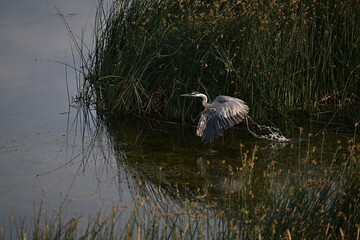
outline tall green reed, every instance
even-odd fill
[[[207,93],[211,97],[221,94],[236,96],[245,100],[251,107],[252,115],[257,118],[270,114],[286,114],[293,111],[300,111],[305,113],[338,109],[355,104],[358,100],[360,88],[359,82],[360,64],[359,52],[360,29],[358,25],[360,18],[360,6],[357,1],[280,1],[167,1],[133,1],[116,1],[108,11],[100,3],[95,31],[95,47],[90,57],[91,64],[89,73],[85,79],[94,90],[98,110],[109,112],[129,112],[139,114],[155,113],[172,118],[196,117],[201,107],[197,102],[179,98],[180,93],[195,90]]]

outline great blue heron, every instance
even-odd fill
[[[243,100],[236,98],[228,96],[217,96],[213,102],[208,103],[208,99],[206,95],[198,92],[193,92],[191,93],[183,94],[180,96],[198,97],[202,98],[202,103],[205,109],[202,113],[198,123],[196,134],[201,137],[203,142],[212,142],[216,138],[222,136],[225,130],[239,123],[248,118],[248,114],[249,108]]]

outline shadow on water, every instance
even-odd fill
[[[282,124],[291,140],[286,142],[274,142],[256,139],[249,134],[244,127],[231,130],[226,137],[211,145],[202,144],[199,138],[195,137],[195,126],[186,126],[154,120],[148,120],[122,116],[103,120],[101,126],[108,135],[107,144],[115,157],[120,192],[129,192],[134,202],[134,212],[128,220],[128,227],[133,228],[130,233],[139,236],[157,235],[155,238],[167,237],[174,238],[191,238],[204,237],[210,239],[248,239],[290,237],[309,239],[318,238],[330,239],[336,236],[358,237],[360,216],[359,211],[359,146],[355,143],[356,134],[340,136],[331,131],[321,131],[321,124],[316,128],[312,122],[302,122],[305,127],[296,127],[294,122]],[[311,129],[322,133],[317,135],[307,132]]]
[[[77,174],[73,180],[89,167],[91,160],[96,167],[94,178],[101,180],[100,175],[115,179],[119,201],[114,201],[110,211],[100,209],[98,214],[81,225],[78,218],[74,218],[62,224],[54,224],[53,237],[60,236],[67,231],[76,236],[91,236],[95,231],[103,238],[115,237],[120,238],[156,239],[160,238],[175,239],[261,239],[298,238],[307,239],[336,239],[343,236],[350,239],[359,239],[360,221],[359,191],[360,147],[356,142],[357,133],[340,135],[330,131],[322,131],[316,136],[308,131],[320,131],[321,127],[314,127],[314,123],[302,122],[303,128],[296,127],[302,123],[286,122],[279,124],[290,141],[284,142],[275,142],[254,138],[243,125],[228,131],[225,137],[210,145],[201,143],[201,139],[195,136],[195,127],[191,125],[181,125],[168,122],[125,116],[102,118],[78,108],[76,119],[69,123],[69,138],[65,145],[70,148],[71,156],[67,163],[77,167]],[[74,143],[82,145],[82,150],[78,155],[72,151]],[[131,198],[131,204],[123,207],[125,198]],[[46,226],[42,231],[37,230],[37,234],[43,236]],[[65,197],[62,207],[69,200]],[[71,183],[68,192],[72,191]],[[77,230],[74,225],[82,229]]]

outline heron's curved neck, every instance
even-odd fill
[[[209,104],[208,103],[208,99],[206,95],[204,94],[199,94],[199,97],[203,98],[202,99],[202,105],[206,108],[207,108],[211,105]]]

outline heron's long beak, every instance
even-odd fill
[[[184,93],[186,94],[181,94],[181,96],[186,96],[190,97],[194,95],[190,93]]]

